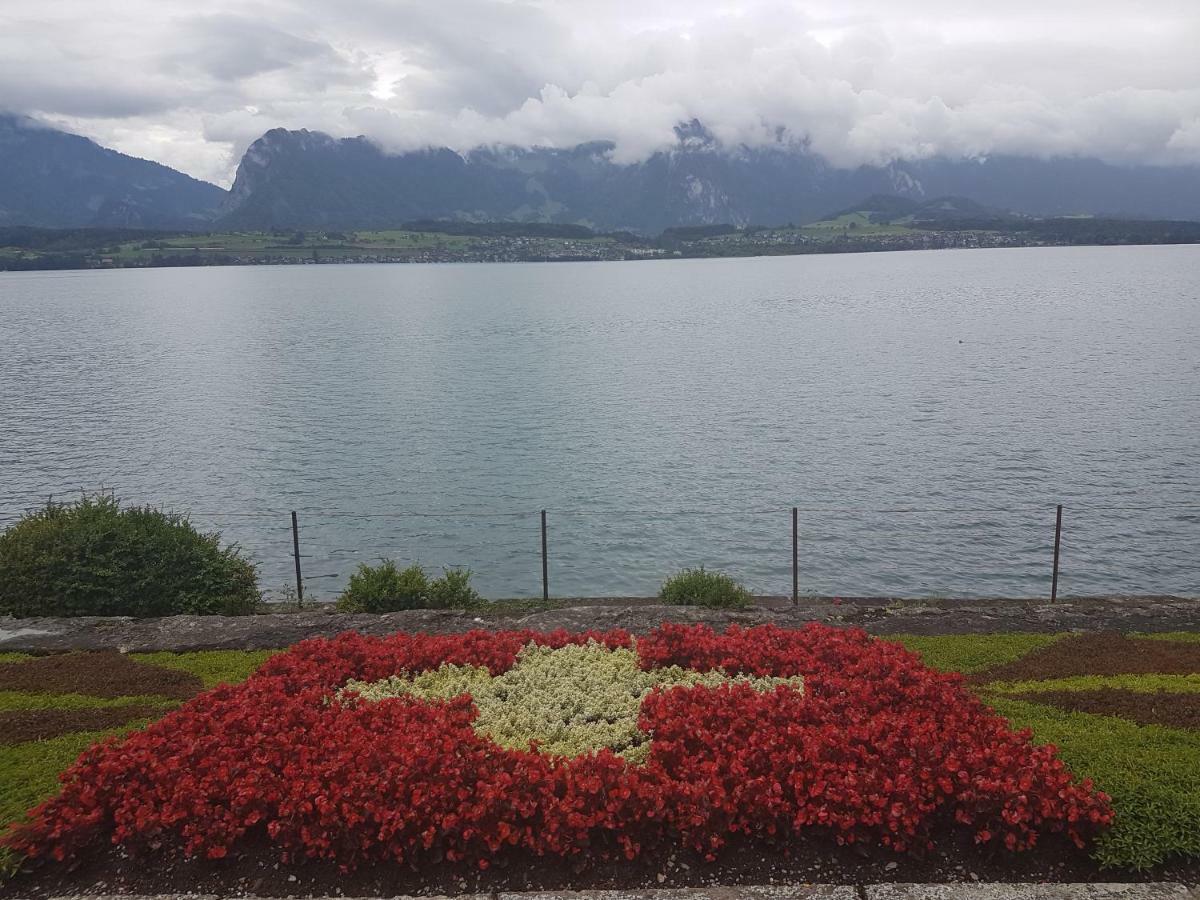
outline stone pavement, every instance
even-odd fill
[[[308,637],[329,637],[350,630],[377,635],[398,632],[457,633],[473,629],[600,630],[623,628],[639,635],[665,622],[704,623],[717,627],[771,623],[792,628],[811,621],[862,627],[875,634],[954,634],[1007,632],[1122,631],[1200,631],[1200,598],[1142,596],[1063,599],[1053,605],[1043,599],[968,599],[802,598],[796,607],[784,598],[758,598],[748,610],[724,610],[660,605],[651,598],[587,598],[565,601],[563,607],[530,612],[505,612],[500,602],[490,611],[416,610],[385,614],[344,614],[325,608],[239,617],[181,616],[147,619],[82,617],[73,619],[0,617],[0,651],[49,652],[72,650],[169,651],[224,649],[280,649]]]
[[[1200,891],[1179,883],[1109,883],[1041,884],[965,883],[961,884],[925,884],[827,885],[708,887],[675,889],[615,890],[532,892],[461,895],[457,897],[391,898],[395,900],[1200,900]],[[163,895],[155,897],[138,897],[127,895],[89,895],[86,900],[231,900],[232,896],[202,895]],[[85,900],[80,897],[60,897],[51,900]],[[324,900],[348,900],[340,897]]]

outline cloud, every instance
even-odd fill
[[[634,161],[673,144],[676,123],[698,118],[727,146],[802,142],[840,167],[941,154],[1095,155],[1113,162],[1200,163],[1200,6],[1192,0],[1160,0],[1139,7],[1121,0],[1009,0],[1002,5],[943,0],[746,0],[633,2],[629,0],[365,0],[341,5],[313,0],[211,0],[202,16],[181,0],[127,0],[103,10],[87,0],[7,0],[0,11],[0,97],[6,105],[80,131],[108,144],[226,184],[246,145],[270,127],[306,127],[343,135],[364,133],[392,151],[444,144],[463,151],[482,144],[567,145],[598,139],[614,140],[618,161]]]

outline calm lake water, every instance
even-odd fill
[[[548,508],[551,591],[560,595],[647,595],[678,566],[702,564],[728,570],[759,592],[790,592],[790,506],[800,506],[801,591],[841,595],[1042,595],[1049,591],[1055,503],[1065,504],[1060,593],[1200,593],[1200,246],[954,251],[674,262],[134,270],[0,275],[0,525],[40,498],[104,486],[126,500],[169,505],[240,542],[261,565],[263,586],[277,590],[292,579],[289,510],[298,510],[308,592],[332,597],[358,561],[381,558],[470,567],[489,596],[540,595],[538,509]]]

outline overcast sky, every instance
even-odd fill
[[[728,145],[802,139],[839,166],[935,154],[975,155],[996,152],[1097,155],[1112,161],[1200,163],[1200,0],[806,0],[802,2],[714,2],[703,0],[180,0],[0,0],[0,107],[34,115],[122,150],[228,186],[244,147],[270,127],[311,128],[339,135],[367,134],[391,150],[434,144],[466,149],[484,143],[567,145],[599,138],[614,139],[620,160],[636,160],[673,142],[673,124],[697,117]]]

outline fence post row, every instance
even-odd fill
[[[547,538],[547,513],[545,509],[540,510],[541,534],[541,552],[543,600],[549,601],[548,573]]]
[[[792,604],[797,607],[799,598],[799,552],[798,507],[793,506],[791,510],[792,538]],[[1056,517],[1050,602],[1056,602],[1059,576],[1063,507],[1061,503],[1056,508]],[[543,508],[540,512],[541,557],[542,573],[542,592],[544,600],[549,600],[547,511]],[[297,598],[299,602],[303,602],[303,588],[297,512],[291,511],[291,522]]]
[[[298,533],[298,521],[296,511],[291,511],[291,522],[293,542],[293,549],[295,568],[297,603],[303,603],[303,588]]]

